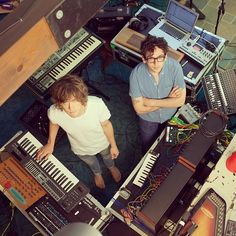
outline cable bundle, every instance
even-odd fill
[[[220,134],[223,132],[227,124],[227,120],[228,120],[227,116],[221,112],[216,110],[210,110],[205,113],[204,113],[200,119],[199,123],[200,127],[200,131],[204,136],[209,138],[218,136]],[[221,119],[221,124],[219,129],[214,131],[209,128],[205,125],[205,121],[210,114],[214,114],[220,117]]]

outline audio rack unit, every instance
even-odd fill
[[[224,71],[213,74],[210,75],[202,78],[202,82],[203,88],[209,109],[215,109],[223,112],[228,115],[236,113],[236,89],[235,91],[236,85],[236,69],[232,69],[230,70]]]

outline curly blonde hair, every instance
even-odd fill
[[[61,104],[64,103],[73,97],[83,105],[86,105],[88,97],[88,89],[84,82],[82,78],[76,75],[66,75],[54,83],[51,90],[51,97],[54,104],[60,109],[62,109]]]

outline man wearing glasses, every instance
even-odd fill
[[[185,103],[186,93],[186,88],[182,68],[178,62],[171,58],[167,57],[168,46],[164,38],[158,38],[154,36],[149,36],[141,43],[141,53],[143,62],[139,63],[132,71],[130,77],[130,89],[129,93],[131,97],[133,106],[139,117],[140,133],[141,131],[142,149],[144,155],[150,147],[152,145],[163,129],[164,123],[173,116],[177,109]]]

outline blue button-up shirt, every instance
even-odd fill
[[[171,58],[167,58],[161,71],[159,77],[159,83],[156,82],[152,75],[149,71],[147,65],[144,63],[139,63],[132,71],[130,77],[130,86],[129,95],[134,99],[139,97],[143,97],[157,99],[167,98],[169,94],[173,87],[177,86],[181,88],[185,88],[184,76],[182,68],[179,63],[175,60]],[[178,108],[161,108],[155,111],[143,114],[138,114],[142,119],[153,122],[158,122],[162,123],[169,119],[173,116],[177,109]]]

